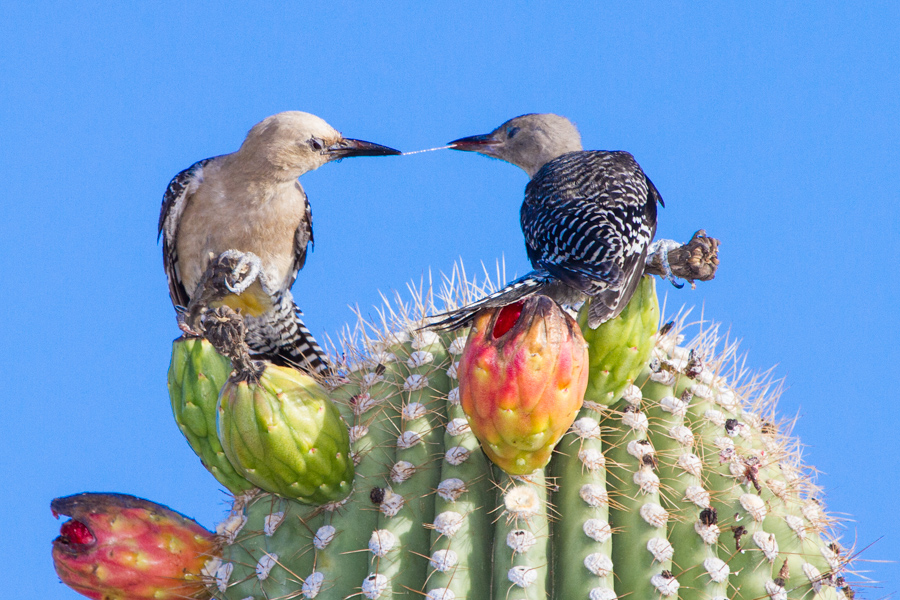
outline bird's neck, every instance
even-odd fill
[[[225,167],[233,177],[248,182],[276,184],[294,182],[305,171],[299,168],[289,168],[275,164],[265,156],[258,153],[244,155],[239,151],[228,156],[225,162]]]
[[[571,141],[559,141],[558,143],[545,145],[540,148],[540,151],[528,157],[528,159],[515,163],[526,172],[532,179],[536,173],[547,163],[565,154],[584,150],[579,140],[573,140]]]

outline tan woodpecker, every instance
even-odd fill
[[[345,137],[320,118],[306,112],[290,111],[270,116],[252,128],[238,151],[199,161],[173,178],[163,198],[158,231],[162,239],[163,259],[173,305],[187,308],[210,262],[227,250],[245,255],[239,268],[255,272],[250,285],[237,287],[218,302],[242,312],[247,328],[247,342],[252,352],[279,364],[297,366],[316,373],[328,369],[326,356],[303,323],[290,291],[300,269],[304,266],[308,245],[314,245],[310,205],[297,177],[332,161],[355,156],[400,155],[396,149]]]

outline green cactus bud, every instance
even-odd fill
[[[589,378],[584,401],[609,406],[620,397],[626,386],[632,384],[649,358],[653,345],[653,336],[657,332],[659,320],[659,306],[656,295],[654,277],[644,276],[630,301],[617,318],[608,321],[593,329],[588,326],[589,301],[584,304],[578,315],[578,322],[589,348]]]
[[[322,504],[344,499],[351,491],[354,473],[347,426],[323,388],[309,376],[293,369],[268,364],[259,376],[245,377],[237,374],[229,379],[221,390],[218,411],[218,434],[226,455],[239,474],[262,489],[310,504]]]
[[[230,360],[217,352],[207,340],[200,338],[182,337],[173,342],[171,362],[168,374],[168,389],[173,412],[177,424],[193,450],[200,458],[202,463],[216,479],[234,493],[239,494],[254,488],[253,484],[237,473],[225,455],[216,430],[216,407],[220,391],[232,369]]]

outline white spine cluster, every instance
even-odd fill
[[[601,431],[599,423],[595,419],[588,417],[582,417],[574,422],[570,430],[581,439],[598,439],[601,435]]]
[[[598,587],[596,588],[592,588],[589,593],[589,600],[616,600],[617,597],[613,589],[607,588],[602,588]]]
[[[454,592],[448,588],[435,588],[427,593],[425,596],[425,600],[456,600],[456,596]]]
[[[455,478],[449,478],[440,482],[436,490],[438,495],[447,502],[456,502],[460,496],[468,490],[465,484],[461,479]]]
[[[454,356],[457,356],[463,353],[466,343],[467,339],[465,336],[461,336],[454,339],[450,344],[448,348],[449,353]]]
[[[379,506],[380,511],[387,517],[393,517],[400,511],[405,503],[405,500],[402,495],[393,492],[389,490],[385,492],[385,497]]]
[[[582,448],[578,453],[578,458],[588,471],[595,472],[605,467],[606,463],[605,458],[600,450],[593,448]]]
[[[588,505],[594,508],[598,508],[609,504],[608,494],[604,486],[596,484],[585,484],[580,488],[579,495]]]
[[[228,584],[234,568],[234,563],[229,562],[220,565],[215,574],[215,580],[217,589],[222,593],[225,593],[228,587]]]
[[[397,438],[397,447],[401,449],[408,449],[422,442],[422,437],[418,432],[411,430],[406,430]]]
[[[233,512],[224,520],[217,524],[216,531],[217,536],[227,545],[233,544],[238,534],[245,525],[247,521],[247,517],[243,514]]]
[[[524,553],[530,550],[536,544],[537,540],[533,533],[527,530],[521,529],[514,529],[507,534],[506,541],[507,546],[512,549],[514,553]]]
[[[623,392],[622,399],[628,404],[636,407],[640,406],[642,399],[642,392],[636,385],[628,385]]]
[[[403,391],[416,391],[424,389],[428,386],[429,381],[427,376],[420,374],[412,374],[405,379],[403,386]]]
[[[366,435],[368,434],[368,428],[364,425],[355,425],[349,428],[349,436],[351,444],[355,444]]]
[[[413,334],[410,346],[415,350],[419,350],[433,346],[440,343],[440,337],[436,332],[429,330],[418,330]]]
[[[622,424],[627,427],[642,434],[646,433],[649,427],[649,422],[647,416],[643,412],[635,411],[627,411],[622,416]]]
[[[399,540],[392,532],[386,529],[380,529],[372,532],[368,545],[369,550],[377,557],[384,557],[393,549],[397,546]]]
[[[314,546],[319,550],[324,550],[329,545],[336,535],[336,529],[331,525],[324,525],[319,527],[314,536],[313,541]]]
[[[605,543],[612,535],[612,529],[608,522],[601,519],[587,519],[583,525],[583,530],[586,536],[599,543]]]
[[[658,492],[660,487],[660,478],[648,467],[644,467],[634,473],[633,480],[634,483],[639,486],[640,491],[644,494],[654,494]]]
[[[409,462],[400,460],[393,465],[390,472],[390,478],[395,483],[401,483],[409,479],[416,471],[416,466]]]
[[[442,572],[448,572],[457,566],[459,559],[457,553],[452,550],[446,549],[442,549],[434,552],[430,559],[430,565],[435,571]]]
[[[468,421],[464,418],[455,418],[447,423],[446,430],[449,435],[456,437],[467,433],[471,431]]]
[[[427,414],[427,410],[425,406],[418,402],[409,402],[402,407],[401,418],[404,420],[409,421],[421,418]]]
[[[467,460],[470,454],[468,450],[460,445],[447,450],[445,454],[445,459],[450,465],[459,466]]]
[[[264,521],[264,534],[269,537],[273,536],[284,519],[284,510],[279,512],[271,513],[265,516]]]
[[[412,369],[418,368],[434,362],[434,355],[430,352],[421,350],[417,350],[411,354],[406,364]]]
[[[530,486],[513,486],[506,491],[503,498],[506,511],[510,517],[517,519],[523,519],[527,520],[540,514],[541,508],[541,500],[536,492]]]
[[[524,566],[513,566],[507,573],[508,580],[520,588],[526,588],[534,583],[537,578],[537,570],[533,568]]]
[[[709,508],[711,499],[709,492],[705,490],[700,486],[693,485],[687,487],[685,491],[685,499],[693,503],[700,508]]]
[[[460,530],[464,521],[464,517],[460,513],[453,511],[446,511],[439,514],[435,519],[433,526],[441,535],[451,538]]]
[[[677,461],[677,465],[683,470],[689,474],[699,478],[702,473],[703,464],[701,459],[696,455],[692,453],[687,453],[680,455]]]
[[[676,578],[662,574],[652,575],[650,582],[664,598],[675,595],[680,587],[680,585]]]
[[[730,569],[727,563],[716,557],[711,557],[704,560],[703,565],[713,583],[724,583],[728,578],[730,573]]]
[[[611,573],[613,568],[612,560],[605,554],[601,553],[591,553],[586,556],[584,560],[584,566],[594,575],[598,577],[605,577]]]
[[[277,564],[278,559],[278,555],[273,553],[266,553],[258,560],[255,570],[257,577],[261,582],[268,578],[272,568]]]
[[[670,542],[664,538],[659,537],[655,537],[648,540],[647,549],[653,556],[655,561],[661,563],[670,560],[674,554],[674,549]]]
[[[779,548],[775,535],[763,531],[759,531],[753,534],[752,538],[754,542],[763,552],[767,560],[772,564],[778,556]]]
[[[387,590],[389,583],[387,577],[381,574],[374,574],[374,573],[367,576],[363,581],[361,588],[363,595],[369,600],[375,600],[380,597],[383,592]]]
[[[760,522],[766,517],[768,510],[764,500],[758,496],[753,494],[742,494],[739,500],[741,505],[751,516],[755,521]]]
[[[314,571],[304,579],[301,590],[305,598],[314,599],[318,594],[324,581],[324,575],[320,572]]]
[[[655,503],[645,503],[640,509],[639,514],[648,524],[655,528],[661,528],[666,526],[669,516],[668,512],[661,506]]]

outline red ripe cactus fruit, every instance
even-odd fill
[[[79,593],[96,600],[172,600],[207,596],[206,588],[200,570],[217,552],[216,536],[192,520],[164,506],[132,496],[121,494],[83,493],[53,500],[50,506],[55,516],[63,515],[72,518],[61,525],[59,536],[53,541],[53,559],[57,573],[62,581]]]
[[[476,316],[458,367],[460,400],[471,427],[488,457],[511,476],[528,474],[548,464],[554,447],[573,422],[582,405],[588,378],[588,347],[576,322],[548,297],[535,296],[498,309],[486,309]]]

